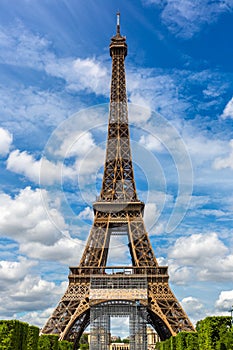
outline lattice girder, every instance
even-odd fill
[[[148,290],[150,301],[151,309],[156,313],[157,313],[167,326],[170,331],[172,335],[174,335],[181,331],[193,331],[195,330],[192,324],[189,320],[186,314],[176,298],[172,292],[167,282],[164,281],[159,283],[148,283]]]
[[[64,295],[52,314],[45,325],[43,329],[43,333],[50,334],[50,333],[62,335],[65,331],[68,325],[75,316],[74,316],[78,311],[78,314],[84,312],[84,310],[88,309],[89,284],[85,282],[79,283],[70,283]]]
[[[118,27],[117,34],[111,39],[110,54],[112,58],[112,75],[108,133],[103,179],[100,196],[93,205],[94,215],[94,220],[79,266],[70,267],[69,284],[68,288],[58,305],[44,327],[41,333],[50,334],[58,334],[61,339],[74,341],[74,349],[77,349],[79,337],[90,322],[90,307],[96,304],[108,302],[111,297],[116,301],[121,302],[123,293],[126,302],[140,302],[144,307],[147,313],[148,321],[158,333],[161,339],[165,339],[172,335],[176,335],[180,331],[195,331],[184,311],[169,287],[167,268],[159,266],[155,256],[143,221],[144,203],[138,200],[134,177],[130,144],[124,60],[127,54],[126,38],[121,35]],[[126,235],[128,239],[128,244],[132,262],[132,267],[126,266],[116,267],[117,272],[110,272],[107,263],[111,235]],[[91,289],[92,276],[100,279],[107,278],[117,278],[119,283],[113,283],[113,290],[98,291]],[[122,278],[129,281],[139,277],[147,280],[147,289],[139,288],[119,288],[119,284]],[[94,294],[98,300],[93,299]]]

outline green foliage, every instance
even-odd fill
[[[42,335],[39,337],[38,344],[38,350],[48,350],[52,349],[50,347],[50,340],[48,335]]]
[[[227,332],[230,326],[230,321],[231,321],[230,317],[224,316],[214,316],[212,317],[208,317],[203,320],[202,320],[197,323],[198,339],[199,349],[204,350],[215,350],[220,341],[221,336]]]
[[[19,334],[20,332],[18,347],[19,345],[19,349],[23,350],[27,350],[27,337],[29,325],[27,323],[19,322]]]
[[[127,344],[131,341],[127,338],[124,338],[122,341],[123,343]]]
[[[89,349],[89,344],[80,344],[80,348],[81,350],[85,350]]]
[[[28,327],[27,340],[27,350],[37,350],[38,348],[37,344],[38,346],[39,332],[39,328],[34,326],[30,326]]]
[[[176,337],[172,337],[162,342],[156,344],[156,349],[161,350],[233,350],[233,328],[231,328],[231,317],[209,317],[197,323],[197,332],[181,332]],[[65,341],[58,341],[58,335],[41,335],[39,338],[39,330],[38,328],[16,320],[2,321],[0,319],[0,350],[73,350],[73,343]],[[88,338],[88,334],[83,334],[80,340],[80,349],[85,350],[89,349]],[[123,339],[123,342],[127,342],[129,339]]]
[[[176,337],[176,350],[181,350],[186,349],[186,339],[187,333],[185,332],[180,332]]]
[[[58,336],[56,335],[48,335],[48,336],[50,340],[50,349],[53,350],[59,350],[58,347]]]
[[[175,338],[174,336],[170,338],[170,349],[172,350],[176,350],[177,349],[176,344],[176,336]]]
[[[229,328],[227,332],[223,333],[220,334],[220,338],[216,345],[216,350],[233,350],[233,329],[231,328]]]
[[[9,320],[5,321],[0,319],[0,350],[73,350],[73,344],[67,341],[63,341],[59,342],[57,335],[41,335],[39,338],[39,329],[34,326],[30,326],[26,323],[21,322],[16,320]]]
[[[59,341],[58,344],[58,349],[61,350],[73,350],[73,343],[66,341],[62,340],[64,341]]]
[[[16,320],[9,320],[5,321],[0,321],[0,349],[3,350],[8,350],[15,349],[22,350],[26,349],[21,347],[25,345],[24,332],[22,335],[22,341],[21,338],[21,333],[22,331],[23,333],[26,328],[26,327],[20,325],[20,322]]]
[[[195,332],[190,332],[186,334],[186,350],[197,350],[198,348],[198,334]]]

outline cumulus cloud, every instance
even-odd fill
[[[181,303],[185,311],[194,321],[199,320],[205,317],[206,315],[206,311],[202,302],[198,299],[194,297],[190,296],[186,297],[181,300]]]
[[[0,204],[1,208],[0,217],[0,228],[1,236],[7,236],[19,242],[39,242],[49,244],[55,243],[61,236],[61,232],[67,232],[67,226],[62,215],[59,210],[59,203],[57,203],[57,209],[53,206],[52,210],[43,206],[41,195],[41,190],[37,189],[33,190],[29,187],[24,188],[18,194],[13,197],[3,193],[0,193]],[[49,195],[46,190],[42,190],[43,194],[50,203]],[[60,231],[56,228],[55,224],[59,227]],[[54,222],[50,222],[52,217]],[[46,210],[48,211],[49,217],[48,216]]]
[[[62,182],[62,178],[74,178],[74,171],[70,168],[66,167],[62,162],[53,163],[45,158],[43,158],[36,160],[32,155],[25,151],[21,152],[18,150],[13,150],[10,154],[7,160],[7,169],[18,174],[24,175],[26,177],[32,182],[39,183],[43,185],[50,185],[56,182]]]
[[[161,143],[155,136],[151,135],[146,135],[148,136],[142,135],[140,138],[139,143],[147,148],[148,150],[160,152],[162,149],[163,151],[163,147]]]
[[[230,150],[231,148],[230,153],[228,157],[219,157],[215,159],[213,164],[214,168],[218,170],[222,169],[229,168],[233,170],[233,139],[229,142]]]
[[[42,278],[33,274],[31,270],[38,263],[34,260],[30,260],[23,257],[19,257],[18,261],[0,261],[0,300],[1,298],[0,313],[2,318],[19,318],[18,312],[19,313],[30,311],[36,312],[44,309],[56,304],[61,296],[64,292],[67,286],[67,282],[63,282],[57,285],[53,282],[49,282]],[[32,318],[30,323],[40,325],[35,318],[36,324]]]
[[[48,319],[51,315],[54,310],[54,308],[50,308],[47,308],[42,311],[33,311],[25,313],[24,313],[23,317],[22,315],[19,316],[16,314],[12,317],[17,319],[23,322],[27,322],[28,323],[36,326],[40,328],[42,328],[45,324]]]
[[[60,211],[60,204],[59,200],[55,201],[51,199],[49,194],[46,190],[32,189],[28,187],[19,192],[19,194],[14,197],[4,194],[0,194],[0,203],[1,207],[0,220],[0,228],[1,236],[11,238],[19,243],[19,252],[34,259],[45,260],[58,261],[64,264],[77,264],[81,256],[84,243],[78,239],[70,238],[69,229]],[[13,264],[9,263],[9,269],[12,268],[12,272],[17,270],[18,263]],[[47,199],[47,207],[44,206],[41,195]],[[21,269],[24,271],[24,264],[22,263]]]
[[[178,239],[175,244],[169,255],[170,258],[178,259],[188,264],[192,264],[195,260],[198,264],[198,260],[202,260],[206,258],[215,256],[221,254],[227,253],[227,248],[219,239],[216,233],[212,233],[207,235],[198,234],[194,234],[188,237],[183,237]]]
[[[230,291],[222,291],[219,296],[215,304],[216,307],[218,311],[228,311],[232,308],[233,302],[233,290],[228,290]]]
[[[231,252],[218,237],[217,233],[207,233],[205,234],[194,234],[190,236],[177,239],[173,247],[170,248],[168,252],[168,259],[169,269],[171,272],[171,279],[174,283],[181,284],[186,284],[187,282],[195,279],[201,281],[225,281],[233,279],[233,255]]]
[[[63,138],[61,141],[60,147],[56,150],[55,149],[55,154],[59,156],[65,157],[78,156],[82,156],[86,154],[91,148],[95,146],[95,141],[94,141],[92,133],[89,131],[83,131],[78,130],[75,132],[70,131],[68,136],[64,130],[63,129]]]
[[[64,292],[67,286],[67,282],[63,282],[57,285],[53,282],[46,281],[38,276],[28,274],[23,280],[17,281],[17,279],[13,285],[7,285],[7,293],[4,291],[0,292],[1,301],[0,310],[0,314],[5,318],[13,317],[18,318],[17,313],[31,311],[40,311],[53,305],[55,306],[61,296]],[[32,319],[32,324],[36,324],[33,321]]]
[[[5,129],[0,127],[0,155],[5,156],[8,154],[13,140],[13,136],[12,135],[9,131]]]
[[[232,1],[230,0],[218,1],[210,2],[207,0],[193,0],[195,1],[187,0],[180,1],[178,0],[170,0],[166,1],[156,0],[143,0],[144,3],[148,5],[156,5],[162,10],[161,15],[162,20],[171,32],[178,36],[186,39],[190,38],[201,30],[204,25],[210,24],[216,21],[223,13],[232,12]]]
[[[20,244],[19,251],[24,254],[31,258],[42,260],[51,261],[58,261],[61,263],[68,265],[73,265],[71,266],[77,265],[81,257],[82,252],[84,248],[84,242],[80,241],[80,240],[69,237],[63,236],[52,245],[48,245],[37,242],[25,242]]]
[[[88,206],[89,207],[85,207],[85,209],[79,213],[78,217],[81,219],[92,221],[93,221],[94,217],[94,214],[92,209]]]
[[[19,261],[0,261],[0,292],[1,290],[5,290],[8,288],[10,284],[14,284],[26,277],[28,273],[29,269],[37,264],[36,261],[32,261],[25,259],[27,258],[19,257]]]
[[[230,101],[227,104],[224,109],[222,115],[221,113],[221,118],[225,119],[228,118],[232,118],[233,120],[233,96]]]

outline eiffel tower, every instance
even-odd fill
[[[68,288],[42,330],[42,334],[58,334],[61,340],[74,341],[74,348],[77,349],[80,336],[89,324],[91,329],[91,349],[107,349],[109,342],[109,316],[129,316],[130,339],[130,349],[146,349],[145,324],[151,324],[162,340],[176,334],[181,331],[194,331],[193,326],[176,298],[169,287],[167,266],[159,266],[155,256],[143,221],[144,203],[138,199],[136,189],[132,162],[128,121],[125,69],[124,62],[127,52],[126,38],[120,34],[120,15],[118,12],[116,35],[111,38],[110,49],[110,55],[112,59],[112,74],[107,146],[105,164],[101,192],[99,197],[93,205],[94,215],[94,220],[79,266],[70,268]],[[123,234],[128,237],[128,245],[132,262],[131,266],[107,266],[107,261],[111,236]],[[140,331],[140,337],[135,336]]]

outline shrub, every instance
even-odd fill
[[[215,316],[211,317],[208,317],[203,320],[202,320],[197,323],[198,339],[199,348],[202,350],[215,350],[223,334],[227,333],[228,329],[229,329],[231,320],[230,317],[224,316]]]
[[[38,350],[38,346],[39,332],[39,328],[34,326],[30,326],[28,327],[27,338],[27,350]]]
[[[38,344],[38,350],[51,350],[50,341],[49,335],[45,335],[43,334],[39,337]]]
[[[0,349],[3,350],[7,350],[16,349],[20,350],[22,349],[22,345],[24,345],[24,334],[21,342],[21,334],[20,334],[23,328],[23,325],[21,328],[20,322],[16,320],[9,320],[5,321],[4,320],[0,321]]]
[[[61,350],[73,350],[73,343],[63,340],[64,341],[59,341],[58,344],[58,349]]]

